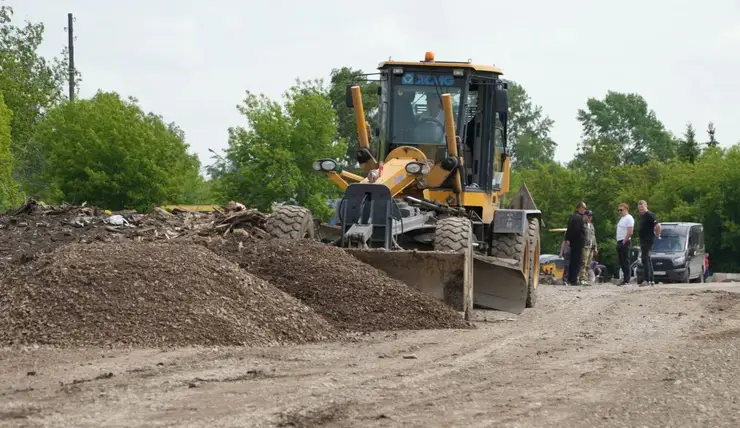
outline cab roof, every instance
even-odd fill
[[[503,74],[503,71],[498,67],[491,65],[487,65],[473,64],[469,62],[445,61],[435,61],[433,53],[428,52],[425,61],[396,61],[390,60],[379,63],[378,69],[383,69],[394,66],[436,67],[459,68],[471,69],[475,71],[499,74]]]

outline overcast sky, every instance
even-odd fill
[[[123,2],[96,0],[8,0],[16,11],[15,20],[43,21],[47,27],[42,55],[56,56],[66,43],[67,12],[75,14],[75,61],[83,77],[81,96],[92,96],[99,88],[137,97],[145,110],[158,113],[183,127],[192,151],[198,153],[203,163],[210,163],[208,148],[219,151],[227,145],[227,127],[245,124],[235,108],[247,90],[278,98],[296,79],[327,78],[332,68],[346,65],[372,72],[383,59],[422,60],[425,51],[434,50],[437,60],[459,60],[498,65],[507,77],[523,85],[533,99],[555,122],[553,136],[557,143],[556,160],[567,161],[575,152],[581,131],[575,115],[589,97],[601,97],[609,90],[636,92],[644,96],[668,129],[680,135],[687,121],[693,121],[703,140],[708,121],[715,121],[716,137],[724,147],[740,141],[740,119],[736,110],[740,89],[740,3],[736,0],[712,0],[705,6],[686,0],[656,0],[646,1],[526,0],[499,2],[485,0],[443,1],[377,0],[363,4],[336,0],[240,0],[212,0],[206,3],[186,0],[130,0]]]

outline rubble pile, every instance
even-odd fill
[[[310,342],[334,338],[337,332],[327,321],[304,304],[199,245],[180,245],[173,243],[137,243],[129,241],[113,243],[70,244],[41,255],[29,263],[10,267],[0,279],[0,345],[27,344],[45,344],[61,346],[134,346],[243,345],[263,346],[267,345]]]
[[[113,213],[93,207],[65,205],[51,206],[31,200],[22,207],[0,217],[0,345],[23,344],[46,344],[60,346],[115,346],[266,345],[310,342],[339,338],[348,332],[449,328],[467,328],[472,326],[444,303],[413,288],[364,263],[342,249],[313,241],[269,240],[263,228],[267,215],[234,202],[209,214],[157,208],[147,214],[126,211]]]
[[[32,200],[20,208],[0,216],[0,269],[12,263],[24,263],[34,259],[38,255],[69,243],[110,242],[121,242],[126,240],[143,241],[192,240],[217,235],[237,234],[243,239],[267,237],[266,232],[262,228],[267,215],[233,202],[226,206],[223,212],[203,213],[175,210],[171,213],[161,208],[156,208],[149,214],[141,214],[134,211],[109,212],[93,207],[67,205],[53,206]]]
[[[211,244],[212,250],[237,263],[245,270],[263,279],[305,303],[342,331],[370,332],[384,330],[434,329],[441,328],[469,328],[470,324],[464,321],[459,314],[439,300],[415,289],[360,261],[343,249],[312,241],[292,241],[278,240],[241,242],[231,238],[225,243],[217,245]]]

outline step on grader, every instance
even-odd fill
[[[336,159],[319,159],[312,164],[316,171],[324,174],[345,192],[336,209],[336,225],[317,227],[310,212],[299,206],[282,206],[267,219],[266,230],[275,238],[301,239],[321,237],[323,241],[345,248],[357,258],[418,289],[438,298],[470,318],[473,305],[517,314],[535,305],[540,271],[540,212],[526,186],[522,185],[507,207],[501,207],[503,197],[509,192],[510,160],[507,144],[508,88],[498,67],[461,62],[435,61],[433,53],[427,52],[423,61],[387,61],[379,65],[380,126],[375,130],[372,147],[359,85],[347,87],[347,106],[354,109],[359,141],[356,157],[362,174],[341,170]]]

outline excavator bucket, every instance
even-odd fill
[[[471,319],[473,305],[519,314],[524,310],[527,293],[527,278],[515,261],[475,255],[470,251],[459,253],[431,251],[358,249],[347,249],[358,259],[417,289],[443,301],[454,309],[465,313],[465,319]]]

